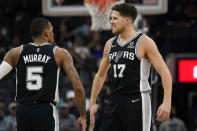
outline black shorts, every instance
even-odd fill
[[[129,96],[111,96],[109,102],[109,104],[105,112],[104,120],[103,121],[100,128],[100,131],[150,131],[151,119],[151,102],[149,92],[145,93],[137,93],[133,95]]]
[[[57,107],[52,104],[48,103],[39,103],[35,104],[18,104],[16,108],[17,127],[17,131],[59,131],[59,122],[58,113],[56,108]]]

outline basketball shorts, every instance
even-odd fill
[[[18,104],[16,108],[17,126],[17,130],[20,131],[59,131],[59,122],[58,113],[56,108],[57,107],[52,104],[48,103],[39,103],[35,104]]]
[[[122,96],[118,95],[114,96],[111,96],[109,100],[109,104],[105,112],[104,119],[101,125],[100,130],[101,131],[150,131],[151,121],[151,102],[149,92],[145,92],[147,93],[137,93],[130,96]]]

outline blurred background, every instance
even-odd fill
[[[161,123],[155,120],[157,107],[161,104],[163,96],[163,91],[160,79],[156,72],[152,69],[151,77],[152,93],[152,104],[153,112],[152,131],[197,131],[197,7],[196,9],[197,1],[195,0],[169,0],[167,6],[167,12],[165,13],[152,15],[150,14],[141,15],[137,21],[136,25],[136,29],[145,33],[155,41],[159,50],[167,64],[173,77],[173,90],[172,103],[173,105],[170,120]],[[91,29],[91,24],[92,24],[90,15],[81,14],[73,16],[70,14],[61,14],[61,16],[43,15],[43,4],[45,3],[40,0],[0,0],[0,62],[2,61],[7,51],[15,47],[32,42],[32,39],[29,32],[29,24],[34,18],[41,17],[48,18],[54,26],[55,40],[55,44],[68,50],[72,56],[75,64],[85,88],[87,97],[87,104],[86,109],[88,114],[89,110],[89,100],[93,78],[98,69],[99,63],[102,56],[104,44],[112,35],[110,30],[104,30],[95,31]],[[0,131],[16,131],[16,125],[15,110],[16,104],[14,101],[16,89],[15,88],[15,72],[14,70],[0,81]],[[60,75],[59,85],[60,95],[60,102],[58,106],[60,118],[60,131],[76,131],[76,119],[79,115],[74,98],[74,93],[72,89],[72,86],[67,76],[62,71]],[[96,127],[94,131],[99,130],[99,126],[102,119],[102,115],[107,104],[110,93],[108,78],[107,78],[98,99],[99,109],[97,116]],[[53,7],[60,7],[69,6],[71,7],[77,5],[83,6],[83,0],[50,0]],[[144,6],[143,0],[127,0],[127,2]],[[93,131],[90,126],[86,131]]]

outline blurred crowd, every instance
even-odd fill
[[[93,78],[98,68],[98,65],[102,56],[104,44],[112,35],[109,31],[95,32],[90,30],[91,22],[91,17],[47,17],[52,23],[54,27],[55,39],[55,44],[68,50],[72,56],[75,64],[85,88],[87,96],[87,104],[86,108],[88,113],[89,109],[88,104]],[[168,13],[166,14],[154,16],[144,16],[149,30],[148,34],[156,43],[164,59],[171,53],[193,53],[197,52],[197,7],[196,9],[197,1],[195,0],[168,0]],[[32,42],[31,36],[29,32],[29,24],[35,17],[43,17],[42,15],[41,0],[0,0],[0,62],[2,61],[7,51],[15,47]],[[15,111],[16,103],[14,102],[15,92],[15,83],[14,70],[7,77],[0,81],[0,131],[16,131],[16,118]],[[60,118],[60,131],[76,131],[76,119],[79,115],[77,109],[71,84],[65,74],[61,71],[60,76],[60,102],[58,106]],[[197,131],[197,100],[193,105],[190,113],[193,118],[190,125],[187,121],[189,119],[184,119],[177,123],[182,123],[181,130],[179,126],[175,127],[177,122],[172,123],[171,121],[166,124],[164,123],[159,129],[159,131],[185,131],[188,125],[188,130]],[[99,112],[97,118],[96,125],[98,128],[102,119],[103,109],[107,104],[108,100],[107,99],[110,93],[108,86],[108,80],[106,79],[102,93],[98,100],[99,104]],[[60,0],[61,4],[65,5],[72,4],[83,4],[82,0]],[[171,123],[171,126],[166,129],[165,127]],[[58,5],[57,1],[53,0],[54,4]],[[99,130],[97,128],[93,131]],[[172,118],[174,119],[175,114]]]

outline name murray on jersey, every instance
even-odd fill
[[[47,63],[48,61],[51,57],[46,55],[38,54],[29,54],[31,55],[27,55],[23,56],[24,62],[24,63],[37,62]]]
[[[114,52],[109,54],[109,61],[114,60],[112,59],[117,59],[118,56],[118,59],[122,57],[123,58],[127,59],[134,60],[134,58],[135,54],[133,52],[125,51],[117,51],[119,52]]]

